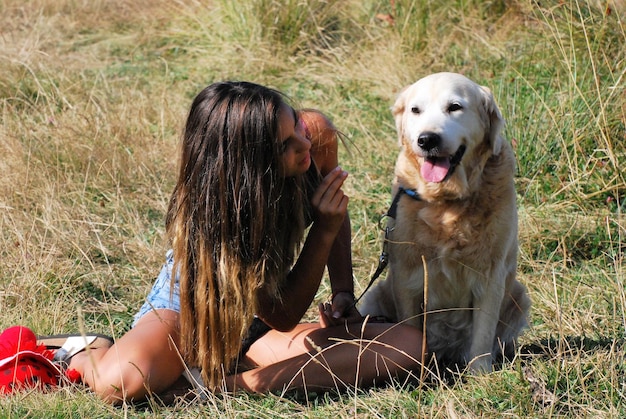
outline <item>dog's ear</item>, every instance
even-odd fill
[[[395,121],[398,138],[398,144],[402,146],[402,127],[403,115],[405,110],[406,96],[406,92],[409,86],[407,86],[402,89],[398,95],[394,104],[391,108],[392,113],[394,117]]]
[[[486,139],[492,147],[492,151],[494,155],[499,155],[504,140],[501,134],[504,127],[504,120],[498,107],[495,101],[492,93],[490,89],[484,86],[481,86],[481,93],[484,112],[482,115],[487,130]]]

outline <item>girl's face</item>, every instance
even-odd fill
[[[298,117],[294,109],[283,103],[279,112],[279,145],[282,151],[280,162],[285,177],[291,177],[304,174],[309,169],[311,162],[310,150],[311,148],[311,141],[306,137],[304,126]]]

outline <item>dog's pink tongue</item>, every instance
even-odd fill
[[[421,167],[421,174],[424,179],[428,182],[433,182],[437,183],[442,182],[445,178],[450,168],[450,163],[449,158],[427,158],[423,163]]]

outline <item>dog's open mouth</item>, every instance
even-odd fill
[[[428,182],[440,183],[448,179],[453,173],[456,167],[460,162],[466,150],[466,145],[461,145],[455,154],[451,156],[440,157],[436,156],[427,156],[421,166],[421,176]]]

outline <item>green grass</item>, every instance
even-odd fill
[[[626,417],[625,343],[626,309],[625,276],[626,205],[626,4],[621,0],[582,0],[552,1],[398,0],[394,1],[320,0],[180,1],[116,0],[101,2],[3,0],[0,4],[0,167],[0,327],[23,324],[44,335],[86,329],[120,336],[128,329],[163,260],[167,248],[162,221],[176,172],[176,146],[190,101],[205,84],[224,79],[246,79],[280,88],[299,105],[324,109],[349,138],[341,152],[342,166],[351,173],[345,190],[349,194],[357,291],[364,287],[376,266],[381,244],[377,218],[387,209],[397,141],[389,108],[402,87],[433,71],[457,71],[491,88],[507,121],[505,135],[514,145],[519,165],[516,178],[520,216],[519,279],[528,286],[533,303],[529,328],[520,341],[536,353],[520,356],[492,374],[418,386],[405,384],[338,395],[304,394],[215,396],[204,402],[161,406],[153,400],[138,406],[109,407],[84,389],[66,388],[49,394],[29,393],[0,398],[0,417],[504,417]],[[317,298],[326,299],[330,289],[325,281]],[[316,320],[312,309],[306,318]]]

